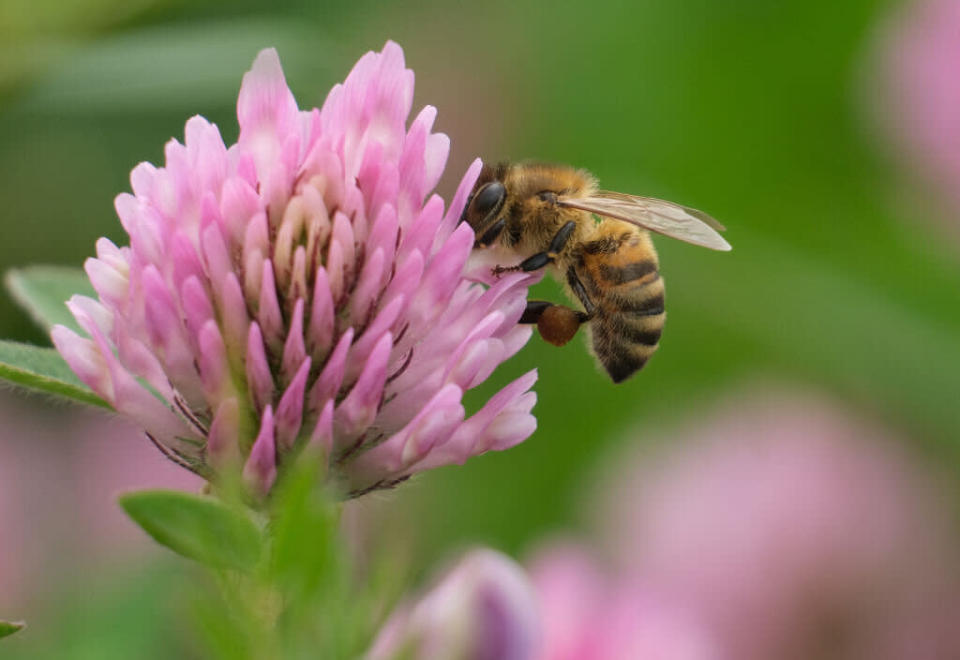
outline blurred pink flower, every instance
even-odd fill
[[[471,653],[487,633],[498,639],[503,623],[491,624],[476,606],[476,585],[528,580],[537,606],[505,596],[522,590],[501,588],[517,625],[534,630],[523,637],[539,640],[524,658],[535,660],[750,660],[826,658],[852,660],[932,660],[960,657],[960,579],[952,520],[936,475],[919,467],[888,431],[817,397],[771,390],[735,398],[691,428],[668,434],[651,450],[648,443],[629,457],[619,455],[600,472],[601,492],[591,509],[600,529],[592,545],[567,541],[547,541],[527,564],[529,578],[513,570],[509,581],[480,563],[464,562],[422,600],[404,604],[381,635],[378,658],[488,657]],[[456,649],[458,653],[431,653],[435,648]],[[522,612],[536,607],[535,620]]]
[[[539,631],[537,599],[522,568],[506,556],[492,550],[480,549],[468,553],[425,594],[417,599],[401,604],[383,627],[368,656],[370,660],[406,659],[526,660],[532,657]]]
[[[632,658],[658,660],[710,660],[720,657],[704,631],[682,613],[638,584],[605,571],[587,551],[570,544],[554,544],[537,555],[531,563],[530,573],[540,602],[543,646],[534,657],[538,660],[614,660]]]
[[[473,660],[615,660],[635,658],[657,660],[712,660],[718,657],[700,629],[633,583],[609,577],[586,552],[568,544],[551,546],[534,559],[530,577],[510,558],[491,550],[476,550],[467,554],[424,595],[401,604],[384,625],[368,658],[372,660],[443,658]]]
[[[0,392],[0,542],[0,610],[28,614],[24,611],[48,605],[64,591],[64,583],[75,584],[78,576],[89,576],[90,571],[109,566],[116,573],[117,565],[158,548],[116,505],[116,495],[132,488],[159,487],[198,491],[203,481],[172,464],[141,439],[137,429],[117,419],[108,419],[98,413],[67,408],[50,411],[48,401],[34,407],[35,399],[25,400]]]
[[[334,86],[321,109],[298,111],[274,50],[263,50],[243,80],[238,100],[239,140],[228,149],[215,126],[198,116],[187,121],[185,144],[167,143],[165,168],[142,163],[131,174],[133,194],[119,194],[115,206],[131,245],[119,248],[103,237],[85,267],[100,300],[76,297],[68,304],[90,339],[61,326],[53,330],[54,343],[80,378],[121,413],[136,421],[171,459],[209,479],[219,469],[242,462],[246,481],[259,493],[270,490],[281,462],[309,445],[327,456],[332,480],[351,496],[395,485],[413,473],[515,445],[532,434],[535,371],[524,375],[491,398],[481,410],[465,421],[461,397],[525,344],[532,330],[517,325],[533,276],[516,274],[492,282],[487,272],[466,266],[474,238],[469,226],[457,222],[481,164],[473,162],[446,212],[442,198],[428,195],[442,174],[450,146],[447,136],[431,132],[436,110],[428,105],[406,129],[415,82],[398,45],[389,42],[381,52],[364,55],[342,85]]]
[[[893,20],[889,23],[881,41],[883,74],[887,87],[887,96],[878,106],[888,113],[888,120],[898,140],[914,166],[935,186],[946,201],[952,204],[954,216],[960,212],[960,72],[960,0],[912,0],[899,7]]]
[[[950,520],[929,474],[919,470],[882,428],[854,419],[818,398],[766,395],[737,401],[690,431],[670,436],[668,448],[657,454],[641,451],[637,461],[623,461],[601,508],[621,575],[664,597],[703,624],[724,649],[724,657],[742,660],[776,658],[960,658],[960,601]]]

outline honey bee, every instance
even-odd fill
[[[569,342],[583,323],[588,325],[592,352],[616,384],[623,381],[642,368],[657,349],[665,321],[664,290],[657,254],[650,237],[650,231],[715,250],[728,251],[732,247],[717,233],[725,228],[703,212],[662,200],[599,190],[595,178],[587,171],[563,165],[502,163],[483,167],[460,220],[469,223],[476,235],[475,249],[498,249],[498,258],[520,260],[516,265],[493,267],[493,274],[515,271],[531,272],[547,267],[583,307],[582,311],[541,300],[529,300],[520,322],[535,324],[544,340],[559,346]]]

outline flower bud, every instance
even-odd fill
[[[393,613],[381,631],[369,655],[370,660],[383,660],[397,658],[468,660],[527,660],[534,653],[539,635],[539,606],[534,592],[522,568],[506,556],[491,550],[481,549],[470,552],[424,595],[415,601],[404,603]]]

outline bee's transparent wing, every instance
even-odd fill
[[[564,206],[627,222],[658,233],[693,244],[716,250],[725,251],[731,250],[731,246],[718,232],[725,229],[719,222],[703,212],[659,199],[635,196],[614,192],[600,191],[591,196],[575,198],[560,197],[557,202]]]

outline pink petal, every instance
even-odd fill
[[[460,280],[459,275],[473,245],[473,233],[467,225],[462,225],[444,245],[440,252],[432,259],[422,279],[417,293],[411,301],[408,315],[414,328],[419,330],[431,322],[443,309],[449,301]]]
[[[286,294],[287,301],[294,301],[306,298],[309,294],[306,278],[306,249],[303,245],[299,245],[294,252],[293,264],[290,275],[289,285]]]
[[[423,470],[450,464],[462,464],[470,457],[491,449],[500,449],[515,445],[530,435],[536,429],[536,419],[528,414],[536,400],[535,394],[529,391],[537,379],[537,371],[533,370],[511,383],[495,395],[476,413],[460,425],[447,442],[436,448],[417,468]]]
[[[311,353],[320,356],[324,356],[332,341],[334,330],[334,304],[326,271],[323,267],[319,267],[316,272],[314,287],[313,301],[311,307],[310,321],[306,334],[307,347]]]
[[[198,189],[202,190],[219,192],[227,174],[227,158],[226,149],[217,127],[200,116],[194,116],[187,121],[185,129],[185,142],[188,154],[193,165],[193,178]]]
[[[408,203],[413,207],[419,207],[428,191],[434,188],[442,175],[449,152],[450,142],[448,136],[441,134],[430,134],[437,112],[436,108],[426,105],[415,119],[407,135],[399,166],[401,177],[401,188],[409,198]]]
[[[393,479],[405,474],[418,462],[422,461],[426,455],[462,422],[464,412],[460,402],[462,390],[454,385],[447,385],[439,390],[406,426],[380,445],[360,455],[355,461],[353,485],[357,487],[368,486],[370,481],[381,479]]]
[[[67,362],[71,369],[80,379],[84,383],[100,396],[113,405],[115,398],[109,373],[106,362],[93,341],[80,336],[72,330],[62,325],[55,325],[51,331],[51,338],[54,345]]]
[[[430,255],[433,251],[433,245],[440,225],[443,219],[443,199],[433,194],[426,203],[414,222],[410,227],[404,227],[405,231],[398,253],[398,260],[401,261],[414,252],[418,252],[422,255]]]
[[[371,424],[376,415],[383,393],[383,388],[387,375],[387,365],[392,345],[392,336],[388,333],[381,338],[370,355],[359,378],[341,404],[336,409],[335,427],[338,435],[347,438],[355,436]]]
[[[243,476],[245,481],[252,491],[261,495],[266,495],[272,486],[277,474],[276,463],[276,450],[274,438],[274,421],[271,407],[267,406],[263,413],[259,432],[250,451],[248,459],[244,467]]]
[[[136,197],[148,199],[153,195],[155,177],[158,169],[150,163],[146,162],[141,162],[131,171],[130,180],[132,189]]]
[[[284,383],[289,383],[295,372],[303,362],[306,357],[306,352],[303,333],[303,319],[304,301],[300,299],[295,302],[294,312],[289,324],[289,332],[284,347],[281,368],[281,374]]]
[[[269,250],[269,232],[266,214],[258,211],[251,219],[245,230],[242,255],[244,270],[244,288],[247,304],[256,309],[261,293],[261,285],[263,274],[263,266]]]
[[[118,327],[114,333],[114,339],[117,346],[117,353],[120,360],[135,376],[144,380],[165,400],[172,401],[177,394],[188,401],[198,403],[202,401],[202,394],[198,378],[178,379],[176,392],[175,393],[169,378],[154,353],[142,342],[131,336],[126,327]]]
[[[138,420],[148,432],[158,441],[172,447],[183,448],[189,451],[193,448],[184,445],[179,439],[195,437],[195,435],[169,408],[137,382],[115,356],[107,340],[92,321],[78,308],[75,312],[79,325],[92,336],[97,349],[107,368],[109,382],[102,391],[98,391],[117,411]]]
[[[344,296],[346,288],[345,260],[344,253],[339,241],[331,240],[329,245],[326,265],[325,266],[326,275],[331,298],[335,306],[341,302]]]
[[[284,343],[284,332],[282,315],[280,309],[274,277],[274,273],[271,261],[263,261],[260,291],[258,320],[267,345],[274,351]]]
[[[192,277],[202,282],[207,281],[207,275],[193,240],[187,236],[185,232],[177,231],[173,236],[171,243],[171,253],[173,264],[173,282],[180,286],[188,279]]]
[[[297,105],[286,83],[276,50],[266,49],[259,53],[249,72],[244,75],[238,100],[237,112],[240,129],[238,144],[252,154],[259,180],[265,181],[279,156],[283,141],[288,134],[297,128]]]
[[[127,273],[100,259],[88,258],[84,264],[84,268],[95,290],[102,300],[114,308],[121,308],[125,302],[129,285],[129,281]]]
[[[303,200],[299,197],[294,197],[284,211],[274,242],[273,261],[278,283],[282,290],[289,284],[295,243],[300,238],[304,224],[304,207]]]
[[[193,370],[194,357],[184,333],[184,329],[180,321],[181,316],[166,284],[155,267],[149,266],[142,272],[142,280],[146,319],[146,330],[151,343],[161,356],[162,361],[172,381],[176,382],[182,378],[189,378]]]
[[[319,410],[328,400],[332,400],[338,392],[342,384],[347,361],[347,356],[350,349],[353,336],[353,329],[349,328],[341,337],[333,351],[328,358],[324,367],[311,390],[309,397],[309,407],[311,411]]]
[[[202,326],[198,336],[199,353],[197,357],[201,377],[208,399],[214,401],[219,401],[228,388],[230,375],[226,351],[222,336],[215,320],[210,320]]]
[[[202,235],[203,255],[206,266],[206,271],[215,291],[219,293],[222,281],[234,268],[225,242],[218,226],[213,224],[206,227]]]
[[[437,241],[445,241],[458,225],[468,198],[483,166],[482,161],[478,158],[472,162],[460,183],[447,211],[437,235]]]
[[[378,250],[383,251],[385,262],[390,263],[394,261],[397,244],[399,226],[396,212],[392,205],[385,205],[378,214],[366,242],[366,248],[365,253],[369,255],[374,253]]]
[[[355,236],[352,222],[346,214],[338,211],[334,216],[330,244],[331,252],[334,246],[338,247],[342,260],[344,272],[343,277],[345,283],[349,283],[351,275],[355,274],[356,268]],[[332,283],[334,272],[331,263],[333,259],[332,254],[328,263],[328,273],[331,277]]]
[[[239,356],[243,354],[246,344],[250,320],[247,311],[242,288],[235,273],[229,272],[222,282],[220,309],[225,342],[229,353],[235,356]]]
[[[74,315],[78,319],[82,317],[86,318],[96,326],[100,332],[106,336],[112,335],[114,317],[113,313],[109,311],[99,302],[85,296],[78,295],[74,295],[67,301],[66,306]]]
[[[423,256],[418,252],[413,252],[405,260],[400,261],[396,271],[383,294],[384,307],[397,298],[401,298],[407,301],[413,296],[422,278],[425,266]]]
[[[377,297],[381,289],[381,282],[385,268],[385,259],[383,251],[379,249],[365,260],[359,279],[350,298],[350,324],[356,327],[364,327],[373,309]]]
[[[324,455],[329,455],[332,449],[333,443],[333,429],[334,403],[333,399],[329,399],[324,405],[312,434],[308,442],[308,446],[322,451]]]
[[[181,293],[181,299],[186,321],[187,327],[191,335],[197,336],[202,326],[208,321],[214,319],[214,310],[207,292],[197,277],[191,276],[184,281]]]
[[[261,333],[258,323],[252,322],[249,328],[245,365],[248,388],[255,408],[259,411],[268,406],[272,400],[274,392],[274,384]]]
[[[385,333],[387,333],[397,320],[405,302],[402,296],[392,300],[389,304],[385,306],[368,326],[361,337],[354,343],[351,353],[351,360],[347,371],[346,380],[351,381],[358,375],[374,347]]]
[[[277,442],[281,450],[288,450],[292,448],[302,423],[302,416],[307,380],[311,365],[311,359],[306,357],[277,406],[276,420]]]
[[[232,243],[236,245],[244,245],[248,224],[256,213],[261,210],[260,201],[255,189],[240,177],[231,177],[224,182],[220,202],[220,211],[224,224]]]

